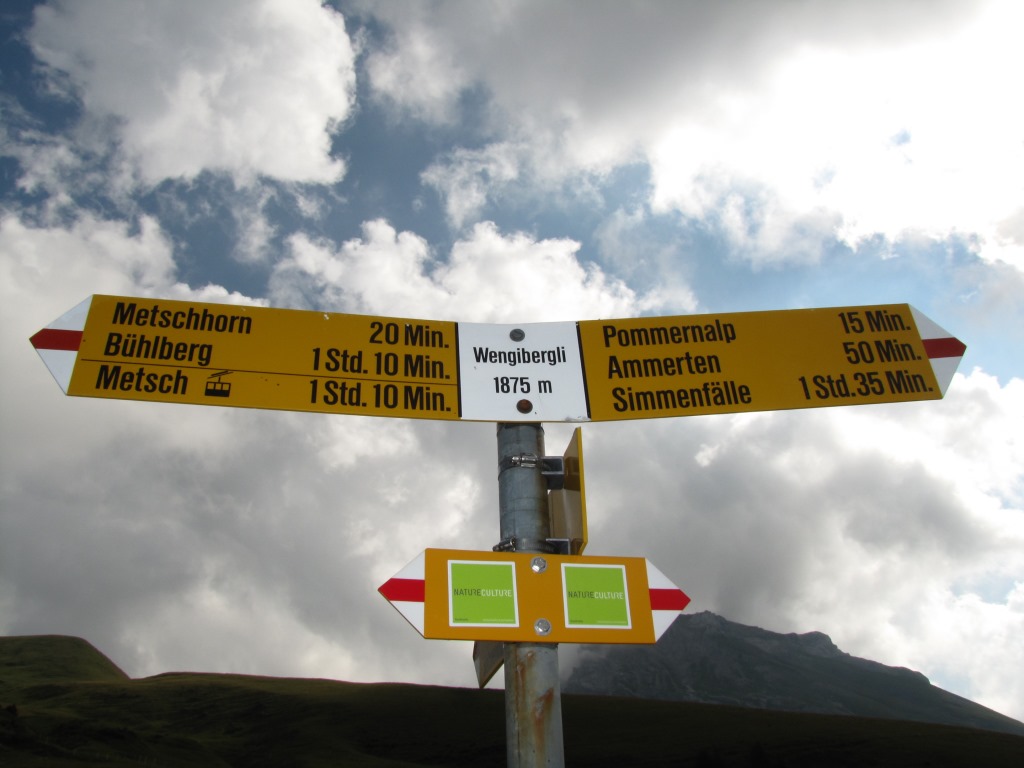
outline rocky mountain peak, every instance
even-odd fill
[[[790,711],[880,717],[978,727],[1024,734],[1024,724],[936,687],[922,673],[855,657],[839,649],[827,634],[816,632],[782,634],[736,623],[709,612],[681,615],[654,646],[578,645],[561,687],[564,692],[708,703]]]

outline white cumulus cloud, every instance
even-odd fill
[[[115,0],[98,0],[89,3],[63,2],[38,8],[31,36],[34,54],[49,66],[66,74],[89,118],[112,118],[124,152],[149,184],[168,178],[193,178],[205,169],[229,173],[246,182],[260,175],[291,181],[331,182],[345,174],[344,161],[331,156],[331,134],[352,112],[355,85],[354,50],[341,15],[315,0],[232,0],[187,5],[168,0],[126,5]]]

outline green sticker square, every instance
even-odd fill
[[[562,568],[566,626],[572,628],[631,628],[631,623],[625,567],[621,565],[576,565],[563,563]]]
[[[518,626],[518,608],[515,584],[515,562],[456,561],[449,561],[449,612],[450,626]]]

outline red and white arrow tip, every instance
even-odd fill
[[[424,635],[425,613],[425,552],[423,552],[379,588],[380,594],[387,599],[420,634]]]
[[[92,298],[90,297],[32,336],[30,340],[53,377],[66,395],[82,338]]]
[[[930,362],[938,385],[943,396],[944,396],[966,350],[966,345],[939,326],[911,305],[911,311],[921,339]]]
[[[690,602],[690,598],[657,569],[650,561],[646,561],[648,584],[654,629],[655,642],[663,635],[675,619],[680,615]]]

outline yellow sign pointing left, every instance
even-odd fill
[[[459,416],[456,323],[268,308],[96,295],[33,337],[33,342],[67,395],[346,414],[457,420]]]

